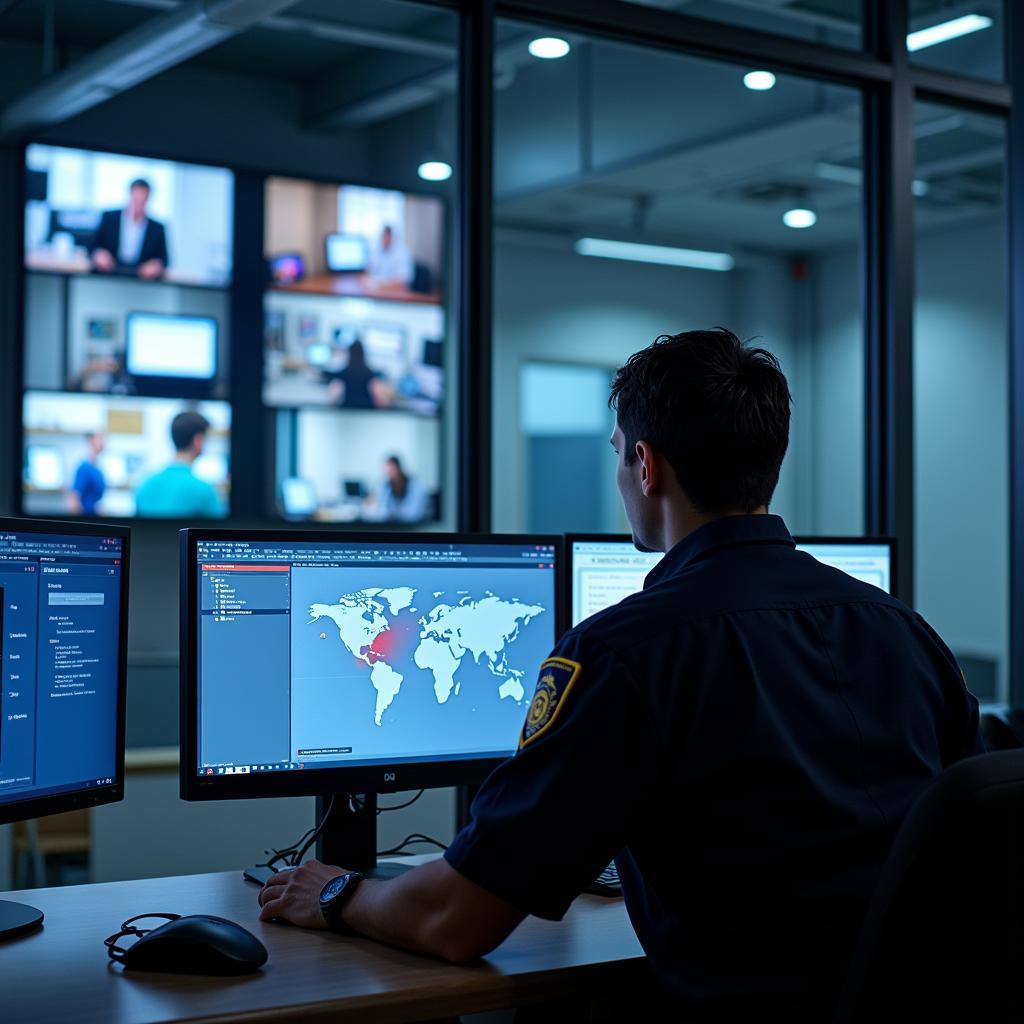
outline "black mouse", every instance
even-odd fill
[[[196,974],[221,975],[241,974],[257,971],[268,959],[267,949],[253,934],[234,922],[214,916],[193,915],[185,916],[154,929],[139,939],[118,959],[126,969]]]

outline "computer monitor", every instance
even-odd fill
[[[533,690],[535,672],[554,645],[558,620],[562,539],[554,536],[462,536],[438,534],[362,534],[188,529],[182,532],[181,710],[181,796],[187,800],[342,794],[335,813],[349,809],[348,794],[364,794],[359,809],[376,808],[376,793],[478,782],[514,750]],[[347,858],[336,862],[363,869],[375,865],[375,812],[358,842],[351,841],[356,829],[347,823],[348,847],[330,854]]]
[[[217,373],[217,346],[218,328],[217,321],[211,317],[174,314],[133,312],[127,315],[125,339],[125,360],[127,373],[138,383],[142,380],[173,382],[172,387],[180,387],[182,382],[211,382]]]
[[[329,233],[325,239],[325,256],[327,269],[334,273],[350,273],[366,271],[369,260],[369,249],[366,239],[357,235],[338,233]]]
[[[641,590],[646,576],[661,561],[662,552],[639,552],[629,535],[569,534],[566,538],[567,589],[570,627]],[[893,538],[817,537],[796,537],[797,547],[824,562],[891,593],[894,588],[895,558],[895,542]]]
[[[124,762],[126,654],[129,566],[129,530],[115,526],[0,518],[0,653],[3,675],[0,693],[0,824],[101,805],[123,799]],[[30,928],[42,921],[39,911],[0,901],[0,936]]]
[[[290,518],[306,519],[312,516],[317,510],[318,502],[314,484],[309,480],[298,477],[288,477],[281,482],[281,504],[285,515]]]
[[[268,276],[273,284],[291,284],[301,280],[305,275],[305,262],[300,252],[289,252],[271,256],[267,258]]]
[[[346,500],[353,501],[359,501],[367,497],[368,493],[367,487],[362,480],[346,478],[342,480],[342,491]]]

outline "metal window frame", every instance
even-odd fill
[[[1006,82],[985,81],[914,65],[905,47],[911,0],[863,0],[863,49],[840,49],[619,0],[488,0],[483,5],[466,0],[463,18],[486,17],[516,20],[661,51],[750,64],[778,72],[808,76],[830,84],[859,88],[864,96],[862,282],[861,308],[865,343],[865,534],[899,536],[900,597],[913,602],[914,503],[913,370],[914,259],[915,247],[912,183],[914,170],[913,116],[915,100],[923,99],[997,116],[1008,120],[1008,253],[1010,336],[1008,377],[1010,393],[1010,702],[1024,705],[1024,640],[1013,627],[1024,608],[1024,114],[1011,105],[1011,92],[1020,64],[1012,55],[1024,53],[1024,14],[1004,2]],[[493,190],[489,166],[494,142],[494,120],[488,117],[464,154],[463,176],[477,170],[470,157],[488,166],[486,180],[470,194],[464,191],[463,218],[478,225],[462,237],[491,241]],[[460,427],[464,433],[480,426],[474,417],[483,416],[489,436],[492,380],[476,378],[485,405],[460,408]],[[486,340],[488,366],[492,331],[490,306],[476,305],[476,320],[466,316],[461,323],[463,339]],[[461,93],[481,90],[481,64],[462,57]],[[464,250],[463,260],[485,266],[481,274],[491,283],[491,250]],[[475,451],[483,461],[472,468],[475,481],[486,486],[491,474],[491,450]],[[481,501],[474,519],[461,519],[460,528],[487,529],[489,509]]]

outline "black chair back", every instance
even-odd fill
[[[1000,1021],[1024,1019],[1024,988],[1019,981],[1024,955],[1024,749],[979,755],[952,766],[935,780],[910,811],[897,836],[866,915],[837,1010],[834,1024],[926,1020]]]

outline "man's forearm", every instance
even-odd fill
[[[489,952],[507,937],[524,915],[458,876],[442,858],[387,881],[367,880],[361,883],[341,915],[347,925],[362,934],[381,942],[457,962],[472,960]]]
[[[381,942],[418,952],[454,960],[469,958],[455,955],[463,951],[454,948],[451,923],[446,907],[430,878],[430,865],[424,865],[389,881],[369,879],[362,882],[345,908],[342,917],[347,925],[362,934]]]

